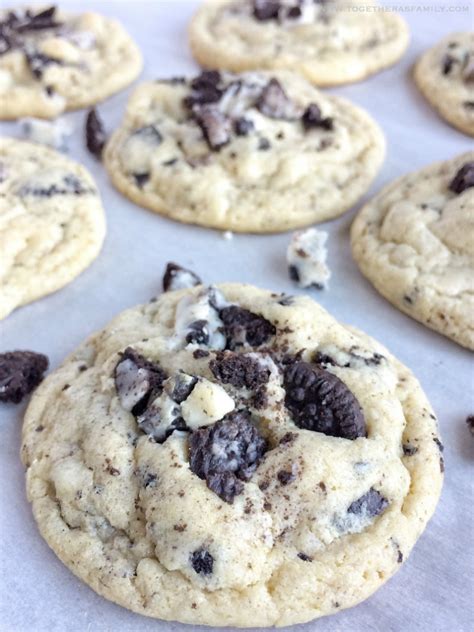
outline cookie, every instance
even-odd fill
[[[429,327],[451,338],[463,346],[474,349],[474,330],[472,316],[474,312],[474,243],[472,238],[474,230],[474,152],[469,152],[450,160],[432,165],[397,180],[385,188],[362,209],[354,221],[351,234],[353,255],[362,272],[382,295],[399,309]]]
[[[91,263],[99,253],[105,234],[105,217],[98,191],[92,178],[85,168],[48,147],[14,139],[0,138],[0,252],[0,318],[3,318],[16,308],[59,289],[71,281]]]
[[[201,286],[163,293],[157,301],[125,311],[82,345],[37,388],[27,411],[23,429],[22,458],[27,470],[27,490],[41,534],[64,563],[99,594],[143,615],[195,624],[247,627],[294,624],[347,608],[365,599],[400,568],[436,507],[442,483],[443,463],[435,416],[416,378],[372,338],[341,325],[308,297],[288,297],[237,283],[212,287]]]
[[[474,136],[474,32],[461,32],[450,35],[423,54],[418,61],[414,69],[414,79],[421,93],[446,121],[467,134]]]
[[[320,92],[301,77],[287,73],[246,73],[238,75],[208,71],[192,79],[180,78],[146,83],[140,86],[131,97],[124,120],[104,149],[104,162],[114,185],[124,194],[137,203],[179,221],[239,232],[277,232],[332,218],[350,208],[367,190],[383,159],[384,139],[380,129],[366,113],[349,102]]]
[[[189,33],[191,49],[196,60],[205,68],[217,68],[236,72],[261,69],[285,69],[300,73],[317,86],[337,85],[360,80],[393,64],[401,57],[408,45],[408,29],[401,17],[392,11],[380,11],[374,2],[366,2],[364,12],[360,11],[360,3],[353,0],[333,0],[329,2],[319,0],[210,0],[203,4],[191,22]]]
[[[53,118],[65,111],[86,107],[101,101],[129,85],[139,74],[142,66],[141,55],[136,45],[118,22],[95,13],[87,12],[76,15],[65,13],[52,6],[45,9],[20,9],[0,11],[0,119],[15,119],[27,116]]]

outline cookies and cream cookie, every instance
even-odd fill
[[[438,501],[444,470],[436,418],[419,384],[410,372],[372,338],[340,324],[308,297],[290,297],[239,284],[227,284],[216,287],[199,286],[165,293],[156,301],[124,311],[102,330],[88,339],[36,389],[26,414],[23,431],[22,459],[26,467],[28,497],[43,537],[69,569],[101,595],[139,613],[163,619],[218,626],[282,626],[310,620],[354,605],[368,597],[400,567],[425,527]]]
[[[136,45],[120,24],[116,21],[92,12],[73,15],[53,7],[43,8],[0,10],[0,119],[14,119],[30,116],[45,118],[53,118],[65,111],[86,107],[99,102],[126,87],[138,76],[142,66],[141,55]]]
[[[383,296],[405,313],[470,349],[474,349],[474,238],[474,152],[469,152],[402,177],[385,188],[360,211],[352,226],[352,245],[353,255],[363,273]]]
[[[14,309],[57,290],[71,281],[91,263],[99,253],[105,234],[105,217],[99,193],[91,176],[85,168],[51,148],[21,140],[0,138],[0,273],[0,319],[6,316]]]
[[[414,71],[415,82],[423,95],[445,120],[467,134],[474,136],[474,32],[461,32],[452,34],[424,53],[416,64]]]
[[[403,55],[408,43],[408,29],[402,18],[393,11],[381,10],[377,3],[367,0],[362,8],[357,0],[207,0],[200,8],[191,23],[189,32],[192,52],[197,61],[205,67],[222,69],[236,72],[266,68],[271,70],[284,69],[298,72],[315,84],[321,86],[336,85],[360,80],[393,64]]]
[[[179,221],[239,232],[269,232],[282,231],[335,217],[351,207],[368,189],[383,160],[384,140],[380,129],[367,113],[345,100],[322,93],[301,77],[287,73],[245,73],[237,75],[210,71],[188,80],[179,78],[145,83],[138,88],[130,99],[124,119],[107,144],[104,154],[105,165],[114,185],[129,198],[141,205]]]

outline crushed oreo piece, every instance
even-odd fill
[[[205,139],[211,150],[215,151],[219,150],[230,142],[231,134],[231,124],[230,119],[215,106],[210,105],[206,105],[193,110],[194,117],[202,131]]]
[[[185,338],[186,343],[204,344],[205,345],[209,343],[208,321],[203,319],[194,321],[187,326],[189,330]]]
[[[47,370],[49,363],[48,359],[45,355],[29,351],[14,351],[10,352],[0,353],[0,401],[5,402],[20,403],[24,397],[30,393],[42,380],[44,372]]]
[[[175,382],[171,397],[175,402],[179,404],[186,400],[189,396],[193,390],[198,381],[198,379],[192,375],[190,380],[189,378],[190,376],[179,374],[175,377]]]
[[[365,421],[363,412],[356,398],[345,384],[335,375],[318,366],[297,360],[288,364],[284,367],[284,386],[286,390],[285,404],[291,413],[295,424],[301,428],[323,433],[329,435],[352,440],[366,435]]]
[[[172,262],[169,262],[166,267],[162,283],[164,292],[193,287],[202,283],[201,279],[192,271]]]
[[[402,446],[404,456],[412,456],[418,452],[418,447],[414,446],[409,443],[407,443]]]
[[[230,384],[237,388],[247,388],[253,390],[268,382],[270,376],[270,372],[268,368],[256,359],[247,355],[221,351],[216,354],[216,358],[210,361],[209,366],[215,378],[225,384]]]
[[[220,310],[219,315],[224,325],[224,331],[227,341],[227,348],[233,350],[247,344],[253,347],[257,347],[267,342],[276,332],[275,326],[263,317],[237,305],[230,305]]]
[[[230,413],[212,426],[195,431],[190,437],[189,446],[190,469],[200,478],[206,480],[208,487],[226,502],[232,504],[235,496],[243,492],[243,481],[249,480],[267,449],[267,443],[259,434],[255,426],[251,423],[249,413],[242,411]]]
[[[161,391],[162,383],[166,379],[166,375],[160,366],[156,363],[150,362],[131,347],[127,347],[121,355],[121,359],[117,364],[114,371],[115,385],[122,407],[137,416],[143,413],[149,401]]]
[[[103,123],[95,108],[91,108],[86,117],[85,131],[86,141],[86,146],[90,153],[100,160],[107,138]]]
[[[233,128],[236,135],[241,136],[246,136],[252,132],[255,127],[253,121],[244,117],[240,117],[233,121]]]
[[[474,161],[471,161],[464,164],[458,171],[450,183],[448,188],[455,193],[459,194],[471,187],[474,187]]]
[[[223,92],[222,88],[220,87],[221,79],[221,74],[217,71],[204,71],[191,81],[191,94],[184,99],[184,104],[187,108],[192,109],[196,106],[201,106],[218,102],[222,96]]]
[[[271,144],[269,140],[267,138],[263,137],[262,136],[259,140],[258,145],[258,150],[263,151],[269,150],[271,148]]]
[[[311,562],[313,561],[313,558],[306,554],[302,552],[297,553],[297,557],[301,559],[302,561]]]
[[[195,359],[199,359],[210,356],[210,352],[206,350],[202,349],[195,349],[193,352],[193,356]]]
[[[296,477],[294,473],[292,471],[284,470],[280,470],[277,474],[277,478],[281,485],[285,486],[289,484],[294,481]]]
[[[469,415],[466,419],[466,423],[471,434],[474,436],[474,415]]]
[[[451,74],[450,73],[453,67],[458,61],[455,57],[448,53],[443,57],[442,62],[442,73],[445,75]]]
[[[63,65],[62,60],[50,57],[33,49],[27,48],[24,52],[27,63],[31,72],[36,79],[41,79],[43,75],[45,70],[48,66],[52,64]]]
[[[285,120],[294,120],[298,118],[299,114],[298,108],[295,104],[287,95],[279,81],[272,77],[264,88],[256,104],[258,110],[265,116],[276,119]]]
[[[321,128],[329,131],[333,130],[334,124],[332,117],[323,117],[320,109],[318,105],[312,102],[305,110],[303,114],[301,119],[304,129],[307,130],[314,128]]]
[[[23,196],[51,197],[55,195],[67,195],[71,194],[76,195],[95,193],[94,188],[86,187],[84,184],[78,177],[73,174],[69,174],[62,177],[61,183],[45,186],[30,184],[23,185],[18,191],[18,195]]]
[[[204,575],[209,575],[213,573],[214,558],[205,548],[201,548],[191,553],[190,560],[192,567],[197,574]]]
[[[253,14],[256,19],[261,21],[265,21],[279,18],[278,17],[280,8],[280,2],[277,0],[253,0]]]
[[[348,507],[347,512],[352,514],[361,515],[372,517],[379,515],[388,507],[388,500],[372,487],[368,492],[356,500]]]
[[[150,173],[148,172],[144,172],[142,173],[136,173],[132,174],[135,181],[138,187],[141,188],[150,180]]]

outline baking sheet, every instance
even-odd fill
[[[333,616],[294,628],[300,631],[336,632],[403,631],[465,632],[472,630],[474,549],[472,541],[474,440],[466,428],[465,417],[474,411],[473,391],[474,379],[472,354],[392,308],[359,273],[350,255],[348,232],[354,211],[322,227],[329,232],[329,263],[333,273],[329,291],[310,293],[339,320],[356,325],[377,338],[414,371],[427,393],[440,420],[441,432],[445,444],[446,480],[440,504],[428,528],[399,572],[367,602]],[[288,293],[298,293],[287,277],[285,251],[289,235],[259,236],[237,235],[229,242],[219,232],[175,223],[138,207],[120,196],[109,184],[103,168],[84,150],[82,130],[84,111],[65,116],[77,129],[68,153],[92,170],[102,193],[108,221],[107,238],[100,258],[72,284],[60,291],[14,312],[1,325],[0,350],[31,349],[48,354],[52,369],[91,332],[105,325],[115,314],[158,293],[165,264],[172,259],[197,271],[206,282],[241,281]],[[40,537],[25,498],[23,469],[19,459],[21,421],[25,406],[0,406],[1,485],[0,490],[1,579],[0,590],[0,630],[9,632],[54,631],[186,632],[190,626],[156,621],[134,614],[99,597],[62,565]],[[386,133],[388,149],[385,164],[369,195],[393,178],[433,161],[445,159],[472,147],[472,140],[443,123],[418,94],[411,80],[410,68],[421,51],[449,32],[473,27],[473,3],[469,0],[427,2],[413,0],[390,3],[403,9],[413,37],[408,51],[397,66],[359,84],[331,90],[365,107],[379,122]],[[186,44],[186,26],[198,2],[162,1],[98,1],[87,2],[87,7],[120,18],[141,47],[146,60],[142,80],[184,74],[197,70]],[[108,100],[99,110],[110,130],[119,122],[129,90]],[[17,123],[1,123],[0,134],[21,136]],[[61,2],[64,7],[81,11],[86,2]]]

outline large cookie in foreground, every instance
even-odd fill
[[[141,55],[136,45],[120,24],[114,20],[91,12],[75,15],[62,12],[53,6],[46,9],[20,9],[0,11],[0,119],[14,119],[26,116],[53,118],[65,111],[86,107],[99,102],[129,85],[138,75],[142,67]]]
[[[27,490],[41,534],[64,563],[98,593],[141,614],[196,624],[252,626],[288,625],[335,612],[364,600],[401,566],[434,511],[441,490],[443,463],[435,416],[415,377],[373,339],[341,325],[308,297],[290,298],[236,283],[212,288],[197,287],[164,294],[157,301],[125,311],[71,355],[36,391],[25,416],[22,457],[27,469]]]
[[[415,82],[423,95],[445,120],[467,134],[474,136],[474,33],[462,32],[450,35],[437,44],[422,55],[415,66],[414,73]]]
[[[189,31],[191,49],[196,60],[204,67],[224,69],[237,72],[258,69],[285,69],[299,73],[318,86],[336,85],[361,80],[397,62],[407,48],[409,36],[406,22],[393,11],[383,11],[372,1],[365,2],[361,12],[359,0],[227,0],[207,0],[200,8],[191,23]]]
[[[152,82],[141,85],[131,97],[124,120],[107,145],[105,152],[105,164],[114,185],[136,203],[179,221],[239,232],[269,232],[282,231],[336,217],[352,206],[367,191],[383,160],[384,140],[380,129],[365,112],[347,101],[320,92],[301,77],[287,73],[247,73],[239,75],[214,72],[205,72],[192,80],[178,79]]]
[[[0,273],[0,319],[6,316],[14,309],[57,290],[71,281],[91,263],[99,253],[105,234],[105,216],[98,190],[91,176],[85,168],[56,151],[41,145],[14,139],[0,138]]]
[[[362,209],[353,223],[351,235],[353,255],[363,273],[383,296],[401,310],[431,328],[449,337],[464,346],[474,350],[474,238],[474,151],[444,162],[435,164],[400,178],[385,188]]]

